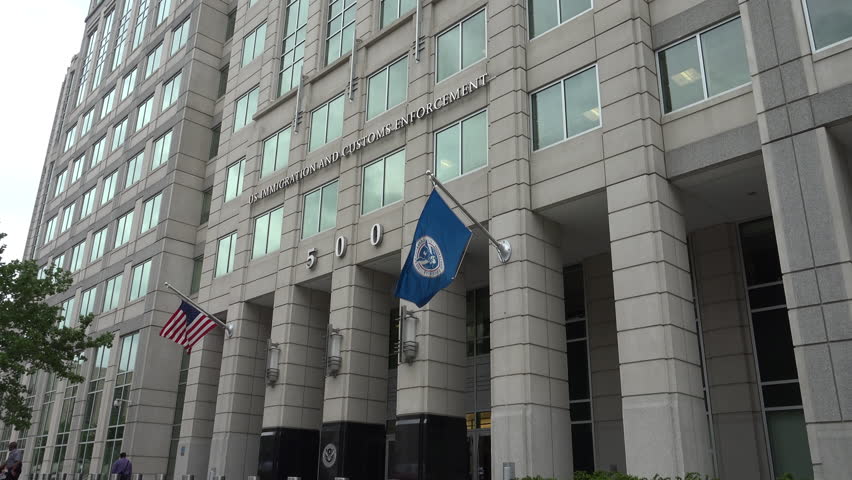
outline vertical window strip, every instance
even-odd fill
[[[111,174],[104,178],[104,183],[101,200],[101,205],[105,204],[113,198],[115,194],[117,181],[118,177],[118,169]]]
[[[99,412],[110,354],[111,346],[103,346],[96,349],[92,357],[92,368],[90,373],[82,422],[79,436],[76,463],[76,473],[85,475],[89,473],[99,417]]]
[[[157,9],[157,15],[156,26],[161,25],[169,15],[171,7],[171,0],[160,0]]]
[[[97,36],[97,29],[87,36],[87,46],[80,77],[80,83],[77,96],[76,105],[80,105],[85,98],[87,91],[87,83],[91,68],[91,64],[94,52],[96,36]]]
[[[170,154],[172,139],[172,132],[171,130],[154,141],[154,147],[152,163],[152,170],[153,170],[167,162]]]
[[[301,83],[301,76],[305,45],[308,4],[308,0],[288,0],[284,35],[279,78],[279,84],[278,95],[282,95]]]
[[[140,0],[134,34],[132,45],[132,50],[135,50],[141,43],[144,37],[149,10],[149,0]]]
[[[123,449],[123,440],[128,409],[130,402],[130,392],[132,387],[138,349],[139,333],[134,333],[120,338],[120,349],[118,367],[116,375],[110,412],[110,419],[107,430],[105,449],[101,471],[104,475],[109,473],[111,465]]]
[[[106,16],[103,24],[104,26],[99,49],[98,58],[91,88],[94,90],[99,86],[102,79],[103,79],[104,67],[108,53],[107,51],[111,40],[112,30],[115,14],[115,10],[111,10]]]
[[[128,301],[133,301],[142,297],[148,293],[149,285],[149,279],[152,260],[150,259],[142,263],[133,267],[131,275],[131,283]]]
[[[119,23],[119,28],[116,43],[114,48],[114,52],[112,68],[113,70],[120,66],[124,58],[125,51],[127,46],[129,25],[131,20],[134,0],[125,0]]]
[[[353,47],[355,36],[355,21],[357,6],[357,0],[329,0],[329,10],[327,26],[326,55],[326,64],[328,64],[350,51]]]

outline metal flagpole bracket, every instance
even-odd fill
[[[229,338],[233,336],[233,324],[227,324],[219,319],[213,315],[208,313],[190,298],[174,287],[168,282],[164,282],[164,285],[188,303],[200,311],[205,314],[221,327],[225,329],[228,334]]]
[[[497,240],[479,221],[474,218],[434,175],[429,169],[426,173],[433,185],[441,189],[471,221],[475,224],[474,225],[484,233],[497,250],[499,260],[503,263],[507,263],[511,257],[512,249],[509,240]]]

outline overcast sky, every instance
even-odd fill
[[[61,84],[72,56],[79,51],[89,0],[3,1],[4,12],[0,20],[0,42],[7,47],[4,52],[4,65],[0,80],[0,147],[2,166],[0,177],[0,231],[9,234],[3,242],[8,246],[3,256],[4,262],[23,257],[25,243]]]

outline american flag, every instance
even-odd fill
[[[181,301],[181,304],[161,330],[159,334],[162,337],[167,338],[181,345],[189,352],[194,345],[205,335],[217,326],[216,322],[207,315],[203,313],[185,301]]]

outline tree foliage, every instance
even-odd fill
[[[22,381],[23,377],[41,371],[49,372],[73,382],[81,382],[83,378],[76,371],[86,349],[111,343],[113,337],[110,332],[93,338],[86,334],[86,330],[93,320],[93,316],[80,317],[76,325],[69,327],[62,325],[61,306],[50,306],[46,300],[52,296],[66,291],[72,283],[71,274],[59,268],[48,267],[39,274],[39,266],[33,260],[2,262],[2,256],[7,246],[0,244],[0,421],[20,431],[26,430],[31,424],[31,407],[26,404],[27,388]],[[5,237],[6,233],[0,233],[0,242]]]

